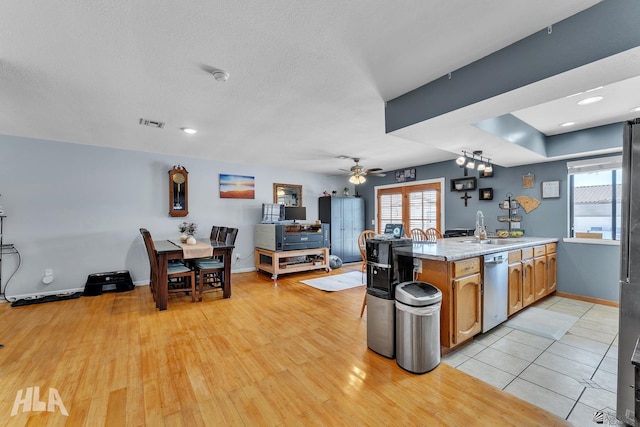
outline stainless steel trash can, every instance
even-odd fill
[[[398,284],[395,291],[396,323],[396,361],[400,367],[412,373],[421,374],[433,370],[440,362],[440,313],[442,297],[441,291],[433,285],[423,282],[406,282]]]

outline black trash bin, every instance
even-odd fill
[[[441,291],[433,285],[423,282],[405,282],[398,285],[395,290],[396,324],[396,360],[398,365],[409,372],[420,374],[433,370],[440,362],[440,313],[442,297]]]

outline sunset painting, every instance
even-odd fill
[[[221,174],[219,175],[220,187],[220,198],[252,199],[255,199],[255,178],[251,176],[244,176]]]

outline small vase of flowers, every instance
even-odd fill
[[[182,223],[178,225],[179,230],[182,234],[181,233],[180,239],[182,242],[186,242],[189,237],[194,235],[197,231],[197,224],[192,222],[191,223],[185,222]]]

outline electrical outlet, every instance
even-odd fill
[[[414,268],[414,272],[418,273],[422,273],[422,260],[418,258],[414,258],[413,260]]]

